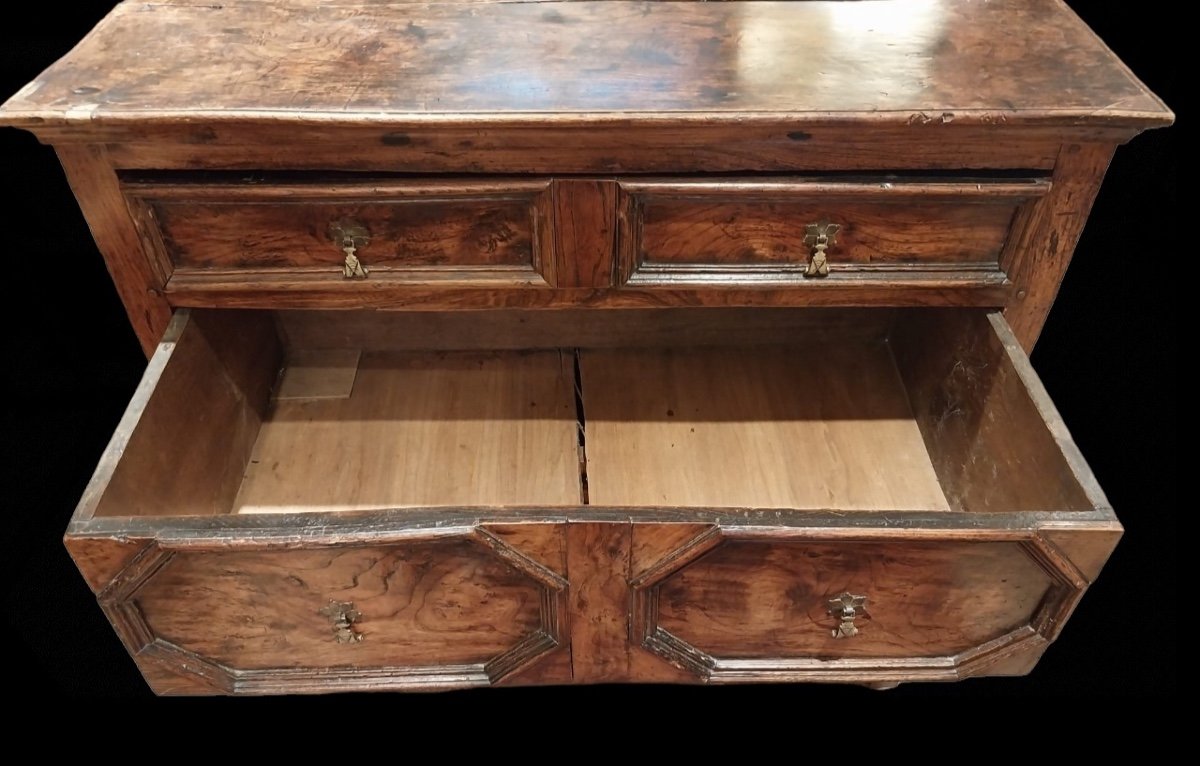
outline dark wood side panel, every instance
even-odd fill
[[[158,269],[147,256],[105,149],[94,145],[65,145],[55,147],[68,181],[107,265],[130,321],[147,357],[152,355],[171,318],[171,306],[161,293],[168,274]]]
[[[1027,353],[1032,351],[1056,296],[1116,146],[1112,143],[1067,143],[1061,149],[1054,168],[1051,192],[1034,206],[1018,231],[1019,235],[1008,248],[1007,270],[1017,288],[1012,302],[1007,305],[1005,317]],[[1113,247],[1122,247],[1125,243],[1112,243]]]
[[[1016,543],[918,542],[823,542],[769,543],[730,541],[674,574],[659,587],[658,626],[711,657],[726,659],[757,658],[923,658],[949,656],[983,645],[1029,623],[1054,581]],[[867,597],[865,613],[854,620],[859,633],[852,637],[834,638],[839,622],[829,612],[829,601],[844,592]]]
[[[1079,511],[1108,506],[1031,369],[1020,370],[986,313],[963,311],[916,311],[901,313],[890,342],[915,416],[951,509],[974,512],[1051,511]],[[997,314],[991,317],[1002,324]]]
[[[179,316],[177,331],[167,336],[143,379],[80,504],[80,516],[203,515],[229,512],[259,428],[271,384],[278,372],[281,349],[269,314],[249,312],[199,313]]]

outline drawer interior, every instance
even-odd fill
[[[998,512],[1091,510],[1102,498],[1000,314],[964,309],[666,309],[621,311],[352,312],[197,310],[177,314],[83,500],[85,515],[159,516],[426,508],[597,506],[648,513],[657,508]]]

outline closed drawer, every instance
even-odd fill
[[[633,285],[681,286],[692,283],[714,286],[786,282],[811,286],[931,279],[984,283],[1004,282],[1005,246],[1026,205],[1049,190],[1047,179],[954,181],[880,178],[864,180],[780,180],[621,181],[621,273],[624,282]]]
[[[457,313],[197,310],[177,312],[82,500],[65,542],[149,682],[160,693],[276,693],[566,682],[795,680],[885,682],[1026,671],[1057,633],[1116,541],[1121,529],[1001,316],[977,310],[702,310],[614,312],[494,311]]]
[[[909,541],[788,539],[746,532],[718,538],[669,575],[635,591],[643,645],[699,675],[725,681],[794,678],[835,680],[841,675],[899,672],[945,678],[996,658],[988,655],[1040,638],[1039,632],[1063,617],[1078,589],[1077,575],[1033,540],[914,539]]]
[[[335,690],[341,685],[363,688],[387,684],[430,688],[495,682],[541,658],[559,645],[557,598],[564,584],[490,534],[469,532],[381,543],[347,540],[334,547],[313,539],[301,546],[241,545],[235,550],[159,547],[146,555],[153,572],[138,583],[119,583],[108,609],[127,615],[151,639],[139,649],[164,662],[193,662],[212,667],[216,688],[244,692]]]
[[[460,286],[545,286],[555,279],[549,243],[549,180],[509,180],[428,182],[379,179],[289,182],[276,180],[268,183],[128,181],[123,185],[149,251],[168,291],[186,290],[191,286],[211,289],[222,282],[257,282],[267,290],[293,284],[300,289],[332,284],[369,290],[377,283],[443,283]]]

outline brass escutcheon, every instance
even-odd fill
[[[369,244],[370,240],[370,233],[366,226],[359,222],[352,219],[341,219],[331,223],[329,229],[329,238],[341,248],[344,254],[344,259],[342,271],[344,278],[349,279],[355,278],[364,279],[368,276],[369,271],[362,263],[357,254],[357,250]]]
[[[858,635],[859,630],[854,621],[857,616],[864,615],[868,597],[850,594],[849,592],[844,592],[828,601],[828,613],[834,616],[840,623],[831,632],[833,638],[849,638]]]
[[[840,231],[841,225],[825,221],[806,225],[806,235],[802,243],[813,249],[808,266],[804,273],[804,277],[823,277],[829,275],[829,267],[826,252],[828,248],[836,244],[836,234]]]
[[[362,642],[364,635],[354,630],[354,623],[363,616],[354,606],[353,602],[340,602],[331,600],[328,605],[318,610],[318,614],[326,617],[332,622],[332,629],[335,641],[340,644],[355,643]]]

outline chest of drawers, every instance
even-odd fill
[[[146,373],[71,521],[65,544],[150,685],[161,694],[279,693],[613,682],[841,681],[876,685],[1029,672],[1102,567],[1122,529],[1028,361],[1113,151],[1141,131],[1173,118],[1064,5],[1054,0],[811,2],[322,3],[282,0],[121,4],[74,50],[2,107],[0,123],[29,129],[56,149],[150,362]]]

